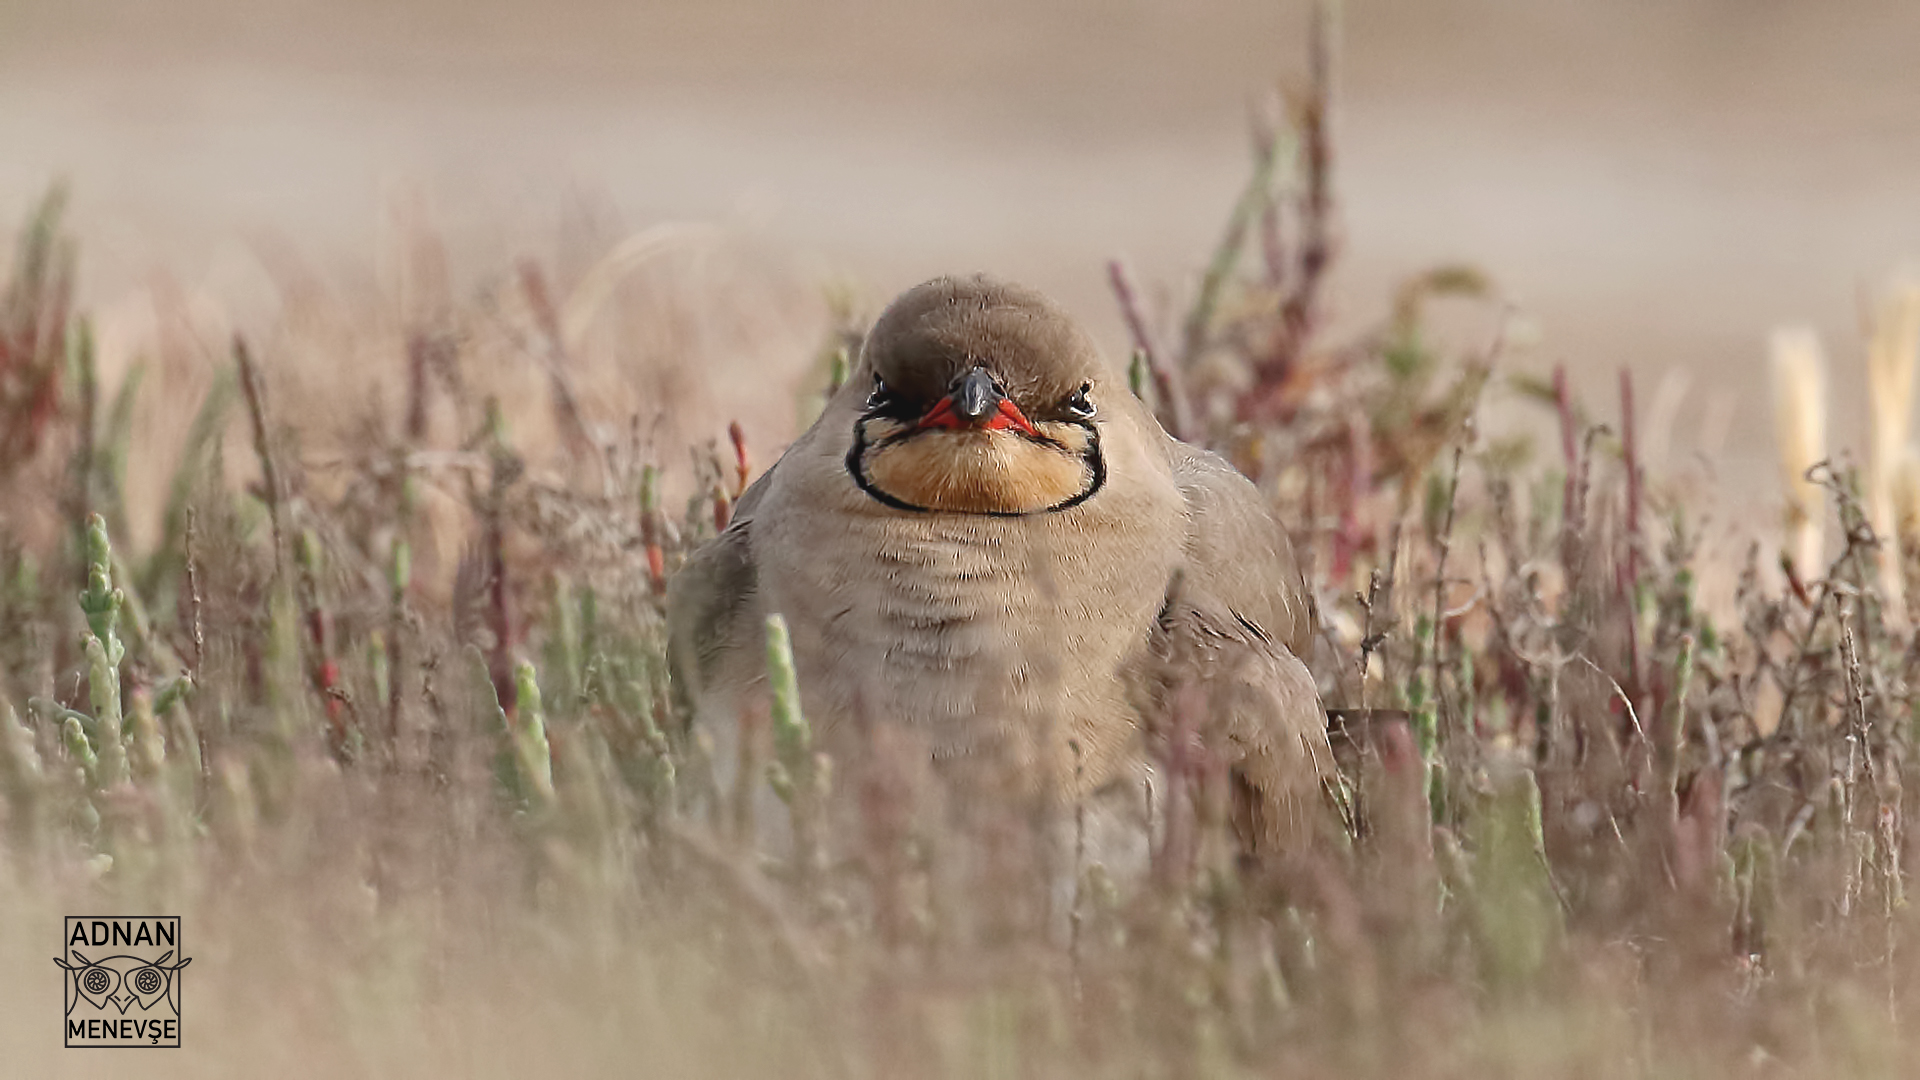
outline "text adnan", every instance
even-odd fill
[[[177,923],[170,920],[151,921],[142,919],[128,920],[73,920],[67,944],[70,948],[75,945],[106,946],[177,945],[176,938]]]

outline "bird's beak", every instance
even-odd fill
[[[916,425],[918,429],[937,428],[983,428],[989,430],[1016,429],[1028,435],[1037,434],[1031,424],[1020,410],[1000,389],[985,367],[975,366],[962,374],[951,384],[948,394],[937,402]]]
[[[995,385],[991,377],[983,368],[976,366],[960,376],[950,389],[949,397],[954,413],[969,423],[977,423],[996,410],[1004,396]]]

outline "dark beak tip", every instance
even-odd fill
[[[995,411],[1002,396],[991,376],[982,368],[976,367],[963,374],[955,383],[951,396],[954,412],[969,420],[978,420]]]

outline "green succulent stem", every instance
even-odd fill
[[[827,394],[831,396],[844,386],[850,374],[852,365],[849,350],[843,345],[834,350],[829,359]]]
[[[89,635],[85,644],[88,661],[90,692],[94,710],[94,735],[98,743],[100,762],[98,781],[101,787],[111,787],[127,779],[127,760],[123,735],[123,719],[117,658],[108,647],[97,637]]]
[[[522,660],[515,669],[516,713],[511,729],[516,758],[531,802],[537,808],[550,807],[555,800],[550,747],[542,701],[535,670],[531,663]]]
[[[772,614],[766,619],[767,667],[772,703],[771,712],[776,764],[784,770],[788,781],[799,786],[798,790],[808,786],[812,762],[812,734],[802,709],[789,629],[782,615]],[[782,797],[791,801],[793,791],[783,792]]]
[[[152,704],[155,715],[164,716],[177,705],[186,701],[196,688],[191,673],[183,672],[180,675],[162,685],[153,697]]]
[[[79,765],[91,783],[98,784],[97,778],[100,765],[98,758],[83,728],[79,716],[69,715],[63,720],[61,728],[62,738],[70,754]]]
[[[811,880],[824,861],[821,833],[821,811],[829,784],[828,759],[813,750],[813,735],[802,708],[790,632],[784,617],[776,613],[766,617],[766,661],[771,702],[771,721],[775,759],[768,764],[767,777],[773,789],[790,810],[795,836],[795,852],[802,880]]]
[[[88,516],[86,532],[87,587],[80,595],[79,602],[93,636],[101,641],[107,650],[108,661],[116,668],[124,656],[124,649],[117,636],[116,631],[125,598],[123,593],[112,585],[113,554],[104,517],[96,513]]]
[[[144,689],[135,689],[130,696],[128,715],[128,725],[131,744],[131,767],[133,774],[143,781],[151,780],[159,775],[165,764],[166,754],[164,738],[157,718],[153,694]]]
[[[11,825],[16,839],[32,835],[37,817],[37,810],[43,772],[32,732],[21,724],[11,705],[0,701],[0,793],[5,795]]]
[[[1415,623],[1415,657],[1407,687],[1406,697],[1414,735],[1421,762],[1422,787],[1431,807],[1437,807],[1436,766],[1438,755],[1438,716],[1437,699],[1430,677],[1429,659],[1435,646],[1434,622],[1422,613]]]
[[[1661,819],[1670,825],[1678,818],[1678,792],[1681,760],[1686,738],[1686,714],[1694,667],[1695,638],[1690,634],[1680,637],[1674,665],[1672,689],[1666,707],[1661,714],[1654,745],[1655,795],[1659,802]]]

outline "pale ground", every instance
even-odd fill
[[[276,236],[336,280],[374,276],[385,210],[405,191],[427,192],[463,270],[496,269],[513,253],[551,250],[559,217],[581,204],[612,211],[631,229],[664,219],[711,219],[745,230],[806,282],[845,275],[875,298],[936,272],[987,268],[1056,292],[1120,346],[1101,261],[1124,253],[1143,280],[1181,284],[1205,255],[1245,169],[1243,114],[1253,94],[1301,68],[1301,4],[1239,0],[944,4],[707,0],[448,3],[4,0],[0,5],[0,220],[14,221],[53,175],[71,177],[89,295],[109,305],[165,273],[258,324],[272,306],[252,252]],[[1855,357],[1860,290],[1920,250],[1919,6],[1892,0],[1820,4],[1723,0],[1617,4],[1426,0],[1349,4],[1339,167],[1348,245],[1337,305],[1349,323],[1374,314],[1390,281],[1436,260],[1480,263],[1537,319],[1545,342],[1534,364],[1565,358],[1591,393],[1610,397],[1617,364],[1632,364],[1650,398],[1662,371],[1691,370],[1675,452],[1731,420],[1723,473],[1738,494],[1773,497],[1762,338],[1780,320],[1812,320],[1841,359]],[[1838,432],[1857,430],[1857,370],[1840,372]]]

